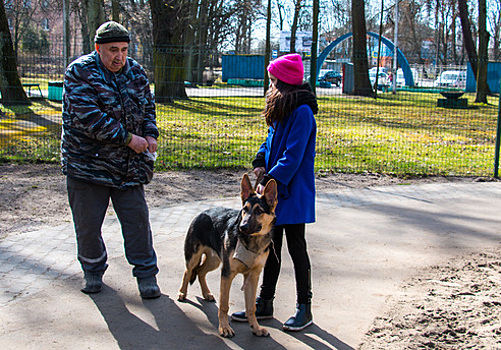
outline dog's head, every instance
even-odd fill
[[[241,197],[242,201],[241,220],[239,226],[239,232],[253,235],[266,234],[271,231],[272,228],[275,221],[275,210],[277,203],[277,183],[273,179],[268,182],[262,194],[257,194],[254,190],[247,174],[244,174],[241,183]]]

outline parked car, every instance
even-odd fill
[[[384,67],[379,67],[375,66],[377,67],[373,67],[369,69],[369,73],[372,72],[373,72],[375,75],[376,71],[382,72],[388,74],[389,74],[388,68]]]
[[[380,71],[378,75],[378,90],[387,90],[389,86],[389,82],[388,80],[389,76],[387,73]],[[371,71],[370,69],[369,74],[369,76],[370,82],[373,87],[375,86],[376,78],[376,71]]]
[[[441,73],[439,77],[435,80],[434,85],[436,87],[446,87],[465,88],[466,84],[466,72],[454,70],[446,71]]]
[[[342,79],[342,74],[336,71],[332,70],[328,71],[327,70],[324,74],[319,76],[318,81],[321,82],[329,82],[337,86],[340,86]],[[320,73],[322,74],[322,70]]]
[[[406,85],[405,83],[405,79],[402,68],[398,68],[397,71],[397,78],[396,83],[398,87],[400,87]],[[414,84],[417,85],[417,81],[416,80],[418,77],[418,73],[416,69],[414,68],[412,68],[410,69],[413,76]]]

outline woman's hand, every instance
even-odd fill
[[[256,193],[261,194],[263,193],[264,187],[264,186],[259,183],[261,180],[266,171],[267,170],[263,167],[257,167],[253,169],[253,171],[257,179],[258,184],[256,188]]]

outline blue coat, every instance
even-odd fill
[[[278,203],[276,209],[277,225],[308,223],[315,222],[315,186],[314,165],[316,138],[316,122],[311,108],[307,105],[301,105],[280,123],[276,123],[274,127],[270,127],[266,141],[261,146],[258,153],[265,153],[266,170],[278,183]]]

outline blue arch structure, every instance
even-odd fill
[[[319,73],[322,66],[324,62],[332,50],[339,44],[353,35],[351,32],[339,37],[325,48],[318,57],[317,62],[317,66],[316,79],[318,80]],[[409,64],[406,58],[399,48],[397,48],[397,61],[403,72],[405,81],[405,85],[410,86],[415,86],[414,81],[412,72],[411,72]],[[395,47],[394,43],[385,37],[381,37],[381,41],[389,50],[393,52]],[[367,34],[379,40],[379,34],[372,32],[367,32]]]

